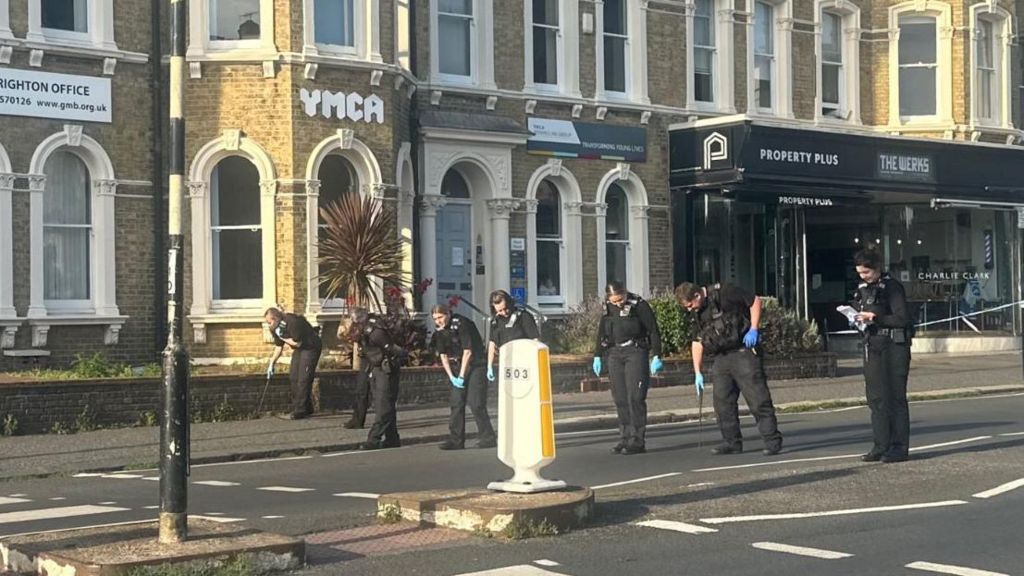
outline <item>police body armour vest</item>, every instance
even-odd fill
[[[701,322],[700,328],[701,342],[704,350],[710,354],[715,354],[741,348],[743,344],[743,338],[750,327],[749,320],[742,314],[735,312],[725,312],[721,306],[721,284],[715,284],[708,292],[708,303],[711,313],[711,321],[706,323]]]

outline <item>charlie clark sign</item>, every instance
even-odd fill
[[[0,67],[0,115],[21,116],[108,123],[112,122],[111,109],[111,80],[106,78],[72,75]]]

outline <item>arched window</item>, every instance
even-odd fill
[[[239,301],[261,299],[263,295],[263,253],[259,173],[251,161],[239,156],[230,156],[221,160],[212,171],[210,186],[210,220],[212,268],[212,300]]]
[[[91,282],[90,267],[92,216],[90,176],[85,164],[78,156],[68,151],[55,151],[46,161],[44,171],[48,185],[43,198],[43,258],[44,298],[49,306],[56,301],[88,301],[91,297]]]
[[[560,303],[564,301],[562,286],[563,225],[562,221],[561,198],[558,190],[552,182],[545,180],[539,184],[536,194],[537,203],[536,224],[537,280],[538,304]]]
[[[445,175],[442,181],[441,192],[445,197],[459,199],[470,199],[470,194],[468,184],[462,175],[457,170],[449,170]]]
[[[354,167],[350,161],[337,154],[332,154],[325,157],[318,171],[318,178],[320,185],[318,202],[320,210],[338,201],[346,194],[354,193],[358,195],[360,188],[360,182]],[[347,295],[343,292],[335,295],[334,299],[324,302],[324,306],[342,306]],[[319,241],[323,241],[326,228],[322,213],[318,217]],[[327,297],[325,285],[320,284],[319,295],[322,300]]]
[[[606,282],[617,281],[623,283],[628,287],[627,271],[628,265],[629,229],[628,204],[624,190],[617,184],[612,184],[608,189],[605,199],[607,206],[605,236],[606,264]]]

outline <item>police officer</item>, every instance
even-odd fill
[[[312,383],[322,349],[322,343],[317,330],[312,327],[304,317],[283,311],[275,307],[265,310],[264,319],[270,328],[275,347],[266,372],[268,379],[275,375],[276,363],[283,353],[283,349],[286,344],[293,350],[290,367],[290,378],[293,404],[291,413],[284,417],[288,419],[303,419],[314,413],[311,395]]]
[[[675,296],[680,306],[695,314],[698,334],[691,347],[697,392],[702,395],[704,387],[702,360],[706,353],[715,359],[712,367],[714,408],[724,442],[711,452],[718,455],[742,453],[742,439],[738,411],[738,396],[742,394],[754,418],[764,441],[763,455],[777,455],[782,449],[782,436],[778,429],[776,416],[761,358],[757,350],[761,309],[761,299],[751,291],[741,287],[723,283],[707,287],[685,282],[676,287]]]
[[[595,374],[599,376],[604,363],[602,357],[607,361],[613,399],[615,403],[619,422],[620,442],[611,449],[613,453],[631,455],[645,452],[645,434],[647,415],[646,398],[650,377],[662,369],[660,332],[652,309],[648,303],[638,295],[628,292],[621,283],[613,281],[607,284],[605,310],[599,325],[592,367]]]
[[[362,429],[365,425],[365,421],[371,398],[371,378],[363,377],[362,370],[356,380],[356,385],[353,395],[354,404],[352,417],[342,426],[347,429]],[[351,315],[338,324],[337,336],[339,341],[357,343],[361,340],[362,330],[366,327],[355,322],[354,315]],[[367,319],[373,319],[374,323],[378,322],[377,316],[368,313]]]
[[[465,433],[465,410],[468,403],[476,422],[479,448],[496,447],[496,436],[487,411],[487,384],[485,378],[484,346],[479,332],[473,322],[464,316],[452,313],[448,306],[439,303],[432,308],[431,313],[436,329],[434,336],[435,346],[451,385],[449,439],[438,447],[443,450],[464,449]]]
[[[354,308],[350,315],[351,333],[359,344],[360,368],[357,378],[357,394],[360,389],[373,389],[375,419],[368,433],[367,441],[358,446],[360,450],[400,447],[400,439],[397,426],[396,407],[399,390],[400,370],[404,351],[394,343],[383,322],[363,308]],[[362,415],[365,417],[365,404]],[[359,399],[357,396],[357,411]]]
[[[907,383],[911,354],[912,325],[902,284],[881,270],[881,256],[873,250],[861,250],[854,255],[856,271],[861,280],[854,295],[853,306],[858,312],[855,318],[856,324],[863,334],[864,350],[864,369],[867,401],[870,409],[874,445],[863,457],[864,461],[900,462],[908,460],[910,426],[907,396]]]
[[[492,382],[496,380],[494,368],[495,358],[501,346],[508,342],[519,339],[539,339],[539,333],[534,317],[527,311],[515,306],[514,301],[510,295],[504,290],[496,290],[491,293],[489,298],[491,315],[490,332],[487,355],[487,379]]]

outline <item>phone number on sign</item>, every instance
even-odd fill
[[[26,106],[31,104],[31,100],[29,98],[16,96],[0,96],[0,104],[9,104],[22,105]]]

